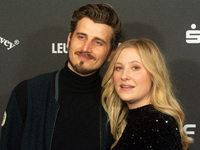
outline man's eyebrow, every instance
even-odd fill
[[[105,45],[106,43],[106,41],[98,37],[95,37],[96,39],[104,43]]]
[[[82,32],[78,32],[75,34],[79,34],[78,35],[80,34],[82,35],[86,35],[86,34]]]
[[[81,32],[77,32],[76,35],[81,35],[88,36],[86,34]]]
[[[106,43],[106,41],[101,38],[98,37],[94,37],[94,39],[96,39],[104,43],[105,45]],[[78,35],[82,35],[86,36],[88,35],[82,32],[77,32],[76,34]]]

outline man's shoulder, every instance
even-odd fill
[[[28,79],[28,82],[33,81],[37,81],[35,80],[41,81],[45,81],[49,79],[53,79],[52,78],[56,73],[58,71],[53,71],[55,72],[46,73],[38,75],[32,78]]]
[[[47,86],[52,84],[55,77],[55,75],[57,71],[49,73],[47,73],[38,75],[32,78],[25,80],[24,80],[18,84],[15,88],[15,91],[16,99],[19,109],[22,119],[22,120],[25,125],[26,118],[28,107],[28,95],[31,93],[33,93],[33,95],[39,91],[43,90],[45,88],[50,88]]]
[[[21,94],[19,93],[24,94],[22,93],[26,92],[27,88],[29,82],[38,82],[36,81],[40,82],[44,82],[50,80],[48,79],[52,79],[52,78],[57,71],[55,71],[53,72],[41,74],[31,78],[21,81],[15,88],[16,95],[17,94]]]
[[[45,88],[49,88],[45,86],[52,85],[53,81],[55,77],[55,75],[57,71],[55,71],[50,73],[41,74],[29,79],[25,80],[24,80],[18,84],[15,88],[15,92],[16,98],[18,102],[24,100],[22,101],[27,101],[28,97],[28,91],[33,91],[33,92],[37,90],[39,90]],[[34,89],[36,90],[33,90]]]

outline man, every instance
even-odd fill
[[[113,50],[117,47],[120,36],[121,22],[115,11],[108,4],[88,4],[81,7],[74,11],[71,22],[67,45],[69,52],[69,58],[62,70],[51,73],[40,75],[34,78],[22,82],[13,90],[5,113],[7,117],[2,129],[1,142],[0,149],[19,149],[24,150],[39,149],[56,150],[60,149],[81,150],[87,149],[88,150],[110,149],[112,142],[112,137],[106,125],[107,117],[101,105],[101,78],[99,75],[99,69],[108,59]]]

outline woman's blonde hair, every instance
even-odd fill
[[[183,112],[173,92],[172,88],[173,88],[165,62],[163,57],[161,53],[155,43],[150,40],[146,39],[131,39],[121,44],[114,53],[108,69],[103,79],[102,84],[103,89],[102,100],[102,104],[109,117],[108,121],[110,122],[111,132],[115,140],[111,148],[113,148],[117,143],[122,134],[125,127],[127,125],[126,118],[129,110],[127,104],[123,101],[120,98],[116,92],[114,86],[113,75],[115,63],[117,60],[122,50],[126,48],[137,48],[144,66],[148,70],[151,75],[152,85],[152,89],[151,102],[155,108],[159,111],[169,115],[173,117],[177,121],[180,132],[182,145],[184,149],[188,149],[189,143],[193,143],[193,139],[186,135],[183,129],[183,124],[185,117]]]

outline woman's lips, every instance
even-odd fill
[[[120,85],[120,86],[122,90],[126,90],[124,91],[130,90],[134,88],[135,88],[135,86],[123,84]]]

